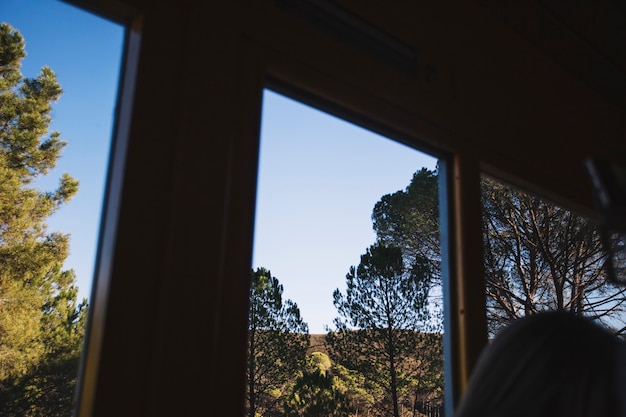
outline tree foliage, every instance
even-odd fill
[[[400,248],[407,264],[418,262],[428,265],[430,273],[430,284],[429,299],[431,318],[430,323],[434,330],[442,331],[443,302],[440,271],[441,265],[438,182],[437,172],[423,168],[415,172],[409,185],[403,190],[382,196],[375,205],[372,214],[373,228],[379,241]]]
[[[291,393],[285,402],[285,417],[316,417],[320,416],[337,417],[347,417],[351,412],[350,401],[351,397],[359,388],[353,384],[349,378],[343,378],[350,374],[345,368],[333,364],[328,356],[320,352],[315,352],[307,356],[304,369],[299,375],[296,380]]]
[[[485,286],[489,329],[493,333],[514,318],[544,310],[561,309],[597,318],[619,333],[624,331],[622,314],[625,306],[624,290],[607,283],[605,265],[606,258],[596,226],[590,220],[545,200],[484,176],[481,188],[483,211]],[[377,203],[373,213],[374,229],[380,239],[403,248],[406,254],[418,253],[436,264],[440,261],[437,187],[437,172],[424,169],[417,171],[408,187],[404,190],[385,196]]]
[[[57,411],[63,402],[59,398],[72,398],[75,376],[56,372],[52,379],[47,377],[52,369],[60,364],[74,369],[78,362],[84,329],[86,302],[76,303],[77,292],[74,273],[62,269],[69,250],[69,235],[48,231],[46,220],[75,195],[78,189],[78,181],[63,173],[55,190],[43,191],[36,187],[36,180],[50,173],[66,144],[60,137],[60,132],[49,132],[52,104],[60,98],[62,90],[53,71],[45,66],[36,78],[24,78],[21,73],[21,63],[26,54],[24,40],[20,33],[7,23],[1,23],[0,28],[0,381],[4,395],[0,404],[2,415],[55,415],[53,408],[45,411],[43,402],[29,401],[35,398],[49,398],[48,405],[56,404]],[[5,407],[13,407],[21,401],[27,403],[20,413],[11,414]],[[54,387],[49,384],[53,379],[60,383]],[[60,411],[59,415],[70,412],[70,408]]]
[[[292,387],[294,380],[293,375],[302,369],[309,343],[308,325],[302,320],[298,306],[290,300],[282,300],[283,288],[276,277],[272,276],[270,271],[261,267],[251,273],[250,300],[248,326],[248,362],[246,379],[247,397],[247,409],[249,417],[281,415],[283,411],[283,404]]]
[[[356,370],[365,376],[368,391],[381,393],[375,400],[376,415],[391,415],[399,417],[401,405],[419,385],[416,381],[423,376],[433,353],[431,339],[423,337],[423,331],[427,329],[429,321],[428,294],[432,274],[429,262],[420,258],[407,265],[401,249],[378,242],[368,248],[357,268],[352,267],[346,277],[346,295],[336,289],[333,294],[333,302],[339,314],[334,321],[336,329],[328,333],[326,338],[331,358],[347,368]]]
[[[611,285],[606,278],[606,255],[596,225],[575,213],[545,201],[540,198],[511,188],[490,178],[483,178],[482,190],[486,283],[490,329],[495,332],[513,319],[547,310],[565,310],[585,315],[603,322],[614,329],[617,323],[623,323],[622,315],[625,305],[624,290]],[[619,332],[624,330],[620,327],[615,330]]]
[[[403,190],[382,196],[380,200],[375,204],[372,215],[373,227],[379,241],[401,248],[403,255],[409,263],[418,259],[429,263],[433,283],[438,283],[440,278],[440,264],[441,260],[440,247],[439,207],[438,196],[438,181],[437,172],[423,168],[414,174],[410,184]]]

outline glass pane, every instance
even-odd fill
[[[440,264],[437,159],[266,89],[264,96],[254,249],[250,298],[247,391],[248,416],[282,414],[304,416],[336,415],[405,416],[440,413],[443,401],[442,304]]]
[[[0,416],[44,415],[72,415],[74,395],[91,291],[96,251],[124,37],[123,27],[59,1],[25,0],[3,0],[0,4],[0,63],[0,106],[0,274]]]
[[[484,175],[482,182],[482,190],[486,280],[487,312],[489,331],[493,335],[515,318],[548,310],[565,310],[590,317],[610,328],[618,335],[624,332],[626,300],[623,287],[618,287],[607,281],[606,256],[597,224],[578,214],[536,196],[524,192]]]

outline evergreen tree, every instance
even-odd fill
[[[350,410],[348,388],[341,379],[336,367],[332,366],[330,358],[321,352],[314,352],[307,357],[304,369],[295,382],[293,390],[285,404],[285,417],[316,417],[320,416],[335,417],[348,417]]]
[[[431,276],[430,265],[427,260],[418,259],[408,266],[400,248],[378,242],[366,250],[357,268],[352,267],[346,277],[346,292],[344,296],[337,288],[333,294],[333,302],[340,316],[334,319],[336,329],[328,333],[326,337],[330,358],[349,369],[356,370],[364,375],[368,385],[367,389],[382,394],[376,401],[379,415],[391,415],[399,417],[401,403],[409,393],[412,382],[420,375],[420,370],[431,358],[420,354],[421,345],[425,340],[420,333],[428,328],[429,319],[428,298]]]
[[[53,367],[65,361],[72,367],[77,367],[84,329],[85,303],[76,304],[77,293],[74,272],[61,270],[69,249],[69,235],[48,231],[46,220],[73,197],[78,189],[78,182],[67,174],[61,176],[58,187],[50,192],[36,188],[36,180],[48,174],[54,167],[66,143],[60,139],[60,132],[49,132],[52,104],[60,98],[62,91],[51,68],[44,67],[36,78],[24,78],[21,73],[21,63],[26,54],[24,40],[20,33],[7,23],[1,23],[0,28],[0,383],[5,394],[0,408],[7,405],[10,399],[26,398],[25,378],[36,382]],[[73,396],[75,373],[66,387],[58,386],[44,394],[46,384],[28,383],[28,391],[31,398],[48,394],[52,395],[49,403],[62,403],[61,397],[69,398]],[[32,402],[27,406],[30,410],[19,415],[47,415]],[[65,414],[71,413],[71,408],[66,408]]]
[[[247,409],[249,417],[262,416],[274,416],[283,414],[282,406],[293,385],[296,373],[303,367],[310,341],[307,324],[302,320],[298,306],[292,300],[282,300],[283,288],[278,279],[272,276],[270,271],[264,268],[259,268],[251,273],[250,299],[248,329],[248,362],[246,379],[247,399]]]
[[[440,244],[439,210],[438,191],[438,179],[437,172],[422,168],[414,174],[410,183],[406,189],[382,196],[379,201],[375,204],[372,215],[373,226],[378,240],[402,249],[403,256],[410,262],[419,259],[428,261],[432,272],[432,280],[434,284],[438,284],[440,280],[440,263],[441,259]]]
[[[379,241],[401,248],[406,263],[421,262],[427,262],[430,270],[430,281],[429,302],[432,319],[430,324],[441,331],[443,326],[443,296],[441,282],[441,265],[440,234],[438,184],[438,177],[437,172],[423,168],[415,172],[406,189],[382,196],[375,205],[372,214],[373,228]]]

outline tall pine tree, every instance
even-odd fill
[[[246,386],[247,392],[247,409],[249,417],[261,416],[283,415],[283,405],[295,381],[295,374],[302,369],[310,342],[308,326],[302,319],[297,304],[288,299],[283,301],[282,296],[283,288],[276,277],[272,276],[270,271],[264,268],[259,268],[255,271],[251,271],[250,302],[248,328],[248,361]]]
[[[432,348],[433,342],[440,348],[440,339],[424,337],[423,331],[428,330],[430,319],[428,297],[432,272],[428,260],[418,259],[408,264],[400,248],[379,242],[368,248],[357,268],[352,267],[346,277],[346,294],[341,293],[337,288],[333,294],[333,302],[340,316],[334,319],[336,329],[327,333],[326,340],[330,357],[339,364],[364,374],[369,392],[381,392],[380,396],[375,399],[376,415],[400,417],[403,403],[413,404],[415,392],[423,387],[418,382],[426,375],[425,368],[442,353]]]
[[[57,415],[54,410],[41,410],[47,404],[37,404],[27,399],[26,393],[37,399],[48,398],[49,405],[57,408],[65,402],[61,398],[72,398],[78,361],[82,344],[87,301],[78,304],[74,272],[62,270],[69,251],[69,235],[48,231],[46,220],[76,195],[79,182],[67,174],[63,174],[56,189],[49,191],[37,189],[36,180],[48,174],[54,168],[66,143],[60,139],[60,132],[49,131],[52,106],[61,96],[62,90],[53,71],[44,66],[36,78],[23,78],[20,65],[26,55],[24,39],[20,33],[7,23],[0,23],[0,382],[3,392],[0,410],[1,415]],[[62,363],[72,369],[61,384],[51,387],[43,380],[51,372],[58,378],[58,368]],[[57,410],[59,415],[71,413],[70,405],[66,405],[63,410]]]

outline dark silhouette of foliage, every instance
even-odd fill
[[[294,381],[293,375],[302,369],[309,343],[308,325],[302,320],[298,306],[290,300],[282,300],[283,286],[264,267],[251,272],[250,300],[248,328],[248,362],[246,379],[247,399],[246,405],[249,417],[279,415],[283,413],[282,407]]]
[[[346,295],[342,294],[338,288],[333,294],[334,304],[341,316],[334,319],[335,329],[327,334],[327,343],[331,358],[338,363],[365,376],[367,389],[381,394],[375,399],[376,414],[399,417],[401,402],[419,386],[417,382],[424,372],[421,368],[427,368],[426,362],[431,360],[424,347],[431,339],[423,337],[422,332],[429,325],[428,297],[431,275],[429,262],[419,259],[413,265],[405,265],[402,249],[379,242],[368,248],[357,268],[352,267],[346,277]]]
[[[0,415],[7,417],[66,417],[70,415],[74,407],[74,392],[77,380],[78,367],[80,354],[56,360],[49,359],[44,361],[30,372],[16,379],[10,379],[5,382],[0,398]]]
[[[403,190],[382,196],[375,205],[372,214],[373,227],[378,241],[401,248],[406,265],[417,262],[427,265],[430,273],[429,306],[431,317],[430,325],[433,331],[443,331],[443,296],[441,282],[441,259],[439,209],[438,177],[437,172],[423,168],[415,172],[409,185]]]
[[[596,225],[588,219],[545,200],[509,186],[485,176],[482,181],[485,281],[489,327],[492,334],[513,319],[545,310],[566,310],[596,318],[619,334],[624,333],[625,325],[622,317],[626,301],[623,288],[618,288],[607,282],[605,264],[606,259]],[[437,192],[438,185],[437,172],[423,168],[415,173],[409,186],[404,190],[384,196],[376,205],[372,216],[378,239],[402,248],[405,257],[411,258],[418,254],[433,264],[433,289],[440,288],[438,263],[440,259],[439,239],[440,235]]]
[[[422,168],[414,174],[412,180],[405,190],[401,190],[391,194],[384,195],[375,205],[372,215],[373,226],[378,240],[387,244],[400,247],[408,265],[416,260],[428,261],[433,283],[438,284],[440,280],[440,264],[441,260],[440,247],[440,235],[438,189],[438,179],[437,172]]]
[[[607,282],[606,257],[597,226],[589,220],[535,196],[517,190],[489,178],[483,178],[482,185],[483,214],[487,305],[490,330],[494,333],[514,319],[539,312],[551,310],[563,310],[597,319],[620,334],[624,329],[624,322],[621,316],[626,305],[624,290]],[[615,328],[619,322],[622,327]]]

